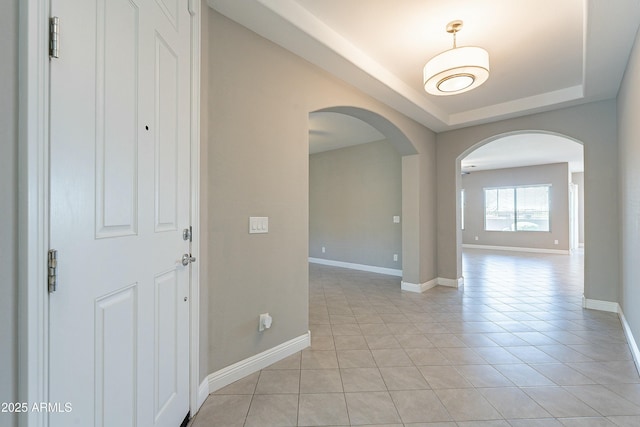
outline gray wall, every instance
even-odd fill
[[[17,402],[17,282],[17,262],[16,255],[18,251],[17,238],[17,200],[18,100],[18,0],[8,0],[0,3],[0,49],[3,57],[0,63],[0,124],[0,201],[0,292],[0,402]],[[17,424],[17,417],[6,413],[0,413],[0,426],[11,426]]]
[[[411,284],[424,284],[437,277],[437,229],[434,222],[437,218],[436,205],[434,201],[437,189],[436,174],[436,149],[435,144],[423,144],[426,145],[419,155],[402,156],[402,226],[403,282]]]
[[[437,202],[438,220],[438,272],[440,277],[457,278],[461,273],[461,258],[460,253],[461,235],[458,231],[459,218],[457,190],[460,186],[460,159],[479,146],[501,136],[511,133],[539,131],[555,133],[575,139],[584,145],[585,187],[585,296],[591,299],[607,301],[618,301],[619,261],[618,172],[618,159],[615,100],[608,100],[461,129],[438,134],[437,138],[438,192]]]
[[[571,174],[571,182],[578,186],[578,212],[579,242],[582,246],[585,240],[584,239],[584,172],[576,172]]]
[[[640,36],[637,36],[618,97],[619,166],[620,192],[621,205],[620,209],[621,255],[621,281],[619,294],[621,307],[637,343],[640,341],[640,277],[640,211],[640,139],[640,124],[638,117],[640,110]],[[588,236],[589,242],[593,238]]]
[[[569,172],[567,163],[558,163],[554,164],[473,172],[462,176],[462,187],[465,191],[465,228],[462,232],[462,240],[463,244],[532,248],[540,249],[563,250],[569,250],[569,217],[568,192]],[[527,185],[544,185],[551,184],[550,199],[550,232],[541,232],[521,231],[517,232],[505,231],[484,231],[484,188]],[[558,240],[558,245],[554,245],[554,240]]]
[[[402,223],[393,223],[393,216],[400,216],[402,209],[402,180],[401,157],[389,143],[385,140],[309,155],[309,256],[319,258],[396,269],[402,269]],[[393,254],[398,254],[398,261],[393,261]],[[322,253],[321,248],[326,247],[326,252]]]
[[[203,280],[208,292],[207,318],[208,324],[208,364],[203,376],[306,333],[308,329],[308,263],[309,185],[308,116],[310,112],[337,106],[350,106],[378,114],[400,131],[409,147],[386,136],[399,152],[415,159],[416,166],[402,175],[416,186],[416,206],[435,198],[435,134],[424,127],[327,74],[323,71],[211,10],[204,8],[209,20],[207,86],[208,116],[202,125],[208,127],[204,176],[207,191],[202,203],[207,203],[207,242],[203,241],[208,274]],[[435,210],[431,208],[410,214],[403,226],[416,236],[411,249],[418,254],[430,254],[413,256],[417,263],[409,268],[417,281],[426,281],[435,277]],[[248,216],[269,216],[269,234],[248,235]],[[269,311],[273,317],[273,327],[265,333],[257,333],[258,314]]]

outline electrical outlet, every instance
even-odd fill
[[[326,252],[326,248],[324,246],[321,248],[321,252],[324,253]]]
[[[396,261],[397,263],[398,259],[398,254],[394,254],[393,257],[393,261]]]
[[[479,237],[477,236],[475,236],[475,241],[478,241],[479,239]]]
[[[264,314],[260,314],[259,321],[259,331],[263,331],[270,328],[272,324],[272,317],[268,314],[270,313],[262,313]]]
[[[554,240],[554,244],[557,245],[559,244],[559,241],[558,240]]]

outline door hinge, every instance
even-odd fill
[[[50,293],[56,292],[57,282],[57,251],[52,249],[48,251],[48,289]]]
[[[58,17],[51,17],[49,23],[49,52],[50,58],[59,58],[59,27],[60,25]]]

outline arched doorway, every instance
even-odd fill
[[[456,190],[459,196],[456,235],[456,255],[462,264],[462,249],[486,249],[507,254],[511,253],[568,254],[578,250],[584,243],[584,206],[583,202],[584,168],[583,146],[581,142],[561,134],[539,131],[522,131],[495,135],[471,146],[457,157],[456,164],[458,175]]]
[[[402,206],[402,179],[401,156],[385,136],[366,122],[352,116],[333,112],[316,112],[309,115],[310,126],[309,135],[309,262],[385,274],[402,277],[402,225],[400,221]]]
[[[437,134],[437,191],[438,233],[437,254],[438,276],[458,281],[461,277],[462,265],[459,250],[461,235],[458,231],[459,219],[456,214],[459,208],[458,190],[461,178],[460,161],[472,148],[501,136],[512,134],[541,132],[564,136],[582,144],[585,152],[585,207],[584,306],[616,311],[619,295],[619,255],[618,178],[617,174],[618,154],[616,146],[615,103],[602,102],[571,108],[563,109],[464,128]]]
[[[415,199],[421,197],[416,189],[420,182],[419,175],[421,171],[417,165],[418,152],[413,144],[409,139],[396,125],[386,118],[374,112],[360,108],[340,106],[322,109],[310,113],[310,118],[314,119],[320,117],[325,118],[334,115],[341,116],[349,122],[366,124],[362,128],[373,129],[373,141],[376,137],[388,143],[400,158],[400,174],[395,191],[401,193],[400,208],[394,213],[388,212],[385,227],[390,226],[401,231],[401,247],[399,251],[393,251],[388,254],[389,261],[398,263],[397,275],[402,276],[403,289],[412,284],[420,284],[421,262],[419,255],[420,247],[420,226],[424,227],[417,211],[420,203]],[[323,257],[322,249],[326,249],[312,237],[311,245],[319,246],[311,248],[310,256],[317,258]],[[351,262],[352,267],[365,269],[372,266],[361,263]],[[324,130],[309,128],[314,134],[322,134]],[[378,272],[384,273],[386,266]],[[376,271],[375,268],[368,271]]]

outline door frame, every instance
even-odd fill
[[[49,81],[48,29],[50,12],[50,0],[19,0],[19,75],[24,77],[19,80],[19,150],[18,167],[19,171],[18,206],[19,219],[18,232],[18,350],[19,357],[18,400],[26,403],[48,402],[49,347],[47,271],[46,265],[49,246]],[[188,5],[191,21],[191,83],[190,158],[191,172],[190,179],[191,207],[190,220],[195,230],[191,252],[200,257],[200,198],[200,55],[201,33],[201,1],[189,0]],[[198,411],[199,365],[199,303],[200,263],[192,264],[190,282],[189,355],[189,405],[192,416]],[[25,412],[19,420],[20,427],[46,427],[48,418],[45,412]],[[64,17],[61,17],[61,48],[64,52]]]

